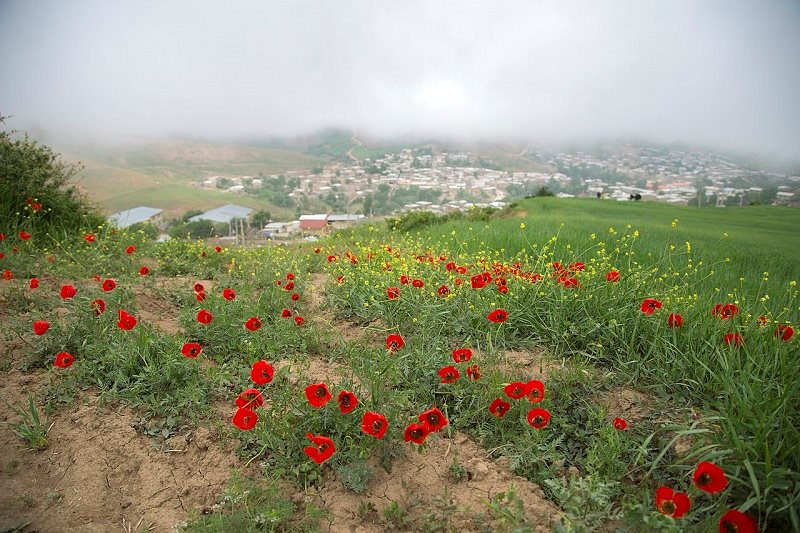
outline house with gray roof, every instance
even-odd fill
[[[224,206],[216,208],[190,218],[188,222],[193,222],[201,220],[206,220],[218,223],[229,223],[235,219],[240,219],[247,220],[253,209],[232,204],[229,204]]]
[[[158,226],[162,221],[162,217],[163,209],[141,206],[135,208],[118,212],[109,216],[107,219],[119,228],[126,228],[138,223],[147,222]]]

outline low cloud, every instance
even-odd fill
[[[211,137],[301,134],[328,127],[350,128],[366,135],[389,137],[439,137],[464,140],[559,141],[641,138],[661,142],[683,142],[797,158],[800,144],[800,102],[795,95],[800,84],[800,4],[789,0],[759,3],[739,1],[583,2],[385,2],[357,1],[236,2],[229,6],[210,1],[56,2],[8,0],[0,4],[0,113],[14,115],[11,127],[101,137],[192,135]]]

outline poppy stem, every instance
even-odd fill
[[[246,462],[245,467],[249,466],[250,463],[257,458],[263,454],[266,449],[268,445],[269,444],[265,444],[257,453]]]
[[[29,347],[32,349],[36,348],[26,340],[16,329],[12,327],[11,329],[19,338],[23,342]]]

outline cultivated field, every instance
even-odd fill
[[[369,225],[305,246],[232,249],[185,241],[151,244],[140,234],[91,229],[67,238],[13,233],[0,242],[0,316],[3,326],[0,453],[0,529],[108,531],[119,528],[168,530],[176,524],[197,531],[321,530],[326,531],[718,531],[800,531],[800,389],[798,273],[800,211],[776,208],[702,210],[646,204],[532,198],[492,216],[477,211],[457,220],[414,227],[407,234]]]

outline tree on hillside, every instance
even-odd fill
[[[26,134],[20,137],[13,131],[0,131],[0,231],[8,233],[20,230],[57,229],[77,231],[81,228],[95,227],[103,223],[103,218],[76,185],[74,179],[81,170],[81,166],[65,162],[50,148],[40,144]],[[0,124],[5,124],[5,117],[0,116]]]
[[[253,225],[262,228],[271,221],[271,212],[266,210],[261,209],[251,216],[251,221]]]

